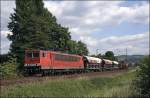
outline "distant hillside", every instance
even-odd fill
[[[135,63],[138,63],[142,60],[145,55],[127,55],[127,61],[133,63],[131,62]],[[126,60],[126,55],[119,55],[121,56],[117,56],[117,57],[119,61]]]

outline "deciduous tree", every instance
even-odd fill
[[[117,60],[115,57],[113,52],[111,51],[107,51],[104,56],[105,59],[113,60]]]

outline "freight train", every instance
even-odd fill
[[[25,52],[24,69],[25,74],[40,74],[45,75],[49,73],[53,73],[58,72],[60,73],[65,72],[80,72],[93,71],[97,71],[114,70],[116,68],[120,69],[123,68],[127,68],[123,66],[124,64],[120,65],[117,61],[113,61],[106,59],[102,59],[94,57],[87,56],[83,56],[70,54],[62,53],[53,51],[37,50],[26,50]]]

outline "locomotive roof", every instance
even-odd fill
[[[80,55],[72,54],[63,53],[58,51],[54,51],[46,50],[27,50],[25,51],[32,52],[41,52],[39,51],[49,52],[57,54],[68,55],[82,57]]]
[[[48,51],[56,54],[68,55],[82,57],[79,55],[73,54],[69,54],[60,52],[54,51]]]

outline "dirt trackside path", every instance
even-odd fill
[[[65,75],[49,76],[40,77],[36,76],[24,77],[16,79],[4,80],[0,80],[0,85],[3,86],[9,86],[21,84],[33,82],[45,81],[49,80],[60,79],[67,79],[71,78],[86,77],[94,78],[97,77],[111,77],[115,76],[120,75],[127,72],[129,70],[114,70],[114,71],[98,72],[91,72],[87,73],[73,74]]]

